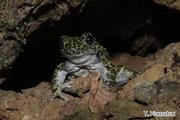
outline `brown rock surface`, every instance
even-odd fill
[[[140,118],[138,119],[143,119],[144,114],[143,111],[144,109],[148,110],[149,108],[139,104],[133,101],[131,101],[127,99],[118,99],[120,100],[115,100],[108,104],[107,104],[105,108],[103,117],[104,119],[108,117],[109,115],[110,120],[112,119],[113,120],[117,120],[121,119],[123,120],[136,119]]]
[[[180,11],[180,1],[178,0],[154,0],[154,2],[158,3],[158,4],[167,6],[167,7],[175,9],[179,11]]]
[[[124,88],[124,90],[123,90],[126,95],[126,96],[131,97],[133,96],[133,93],[132,92],[134,88],[138,86],[143,84],[147,85],[151,85],[155,83],[157,81],[161,79],[165,79],[179,83],[180,76],[179,73],[179,63],[180,43],[175,43],[171,44],[164,49],[159,51],[155,54],[155,58],[154,61],[150,62],[151,63],[147,69],[141,74],[137,75],[134,79],[127,83],[127,84]],[[146,67],[146,64],[145,65]]]
[[[58,100],[50,101],[51,93],[51,91],[49,85],[46,83],[41,83],[41,84],[34,88],[23,90],[22,93],[16,93],[12,91],[0,91],[0,96],[1,94],[0,100],[1,98],[0,107],[0,119],[5,120],[48,120],[55,120],[59,118],[59,110],[62,106],[63,104],[62,102]]]

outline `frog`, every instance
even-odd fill
[[[84,77],[88,76],[91,72],[97,72],[103,82],[103,84],[107,86],[111,84],[123,85],[124,84],[128,82],[134,75],[134,71],[128,67],[124,65],[115,65],[110,61],[110,57],[109,54],[104,46],[99,43],[93,35],[89,32],[85,32],[80,36],[74,36],[62,35],[60,41],[60,52],[63,58],[65,58],[65,61],[60,63],[56,68],[53,75],[51,84],[54,95],[54,97],[58,97],[66,101],[68,101],[68,99],[64,96],[62,91],[67,88],[68,89],[72,87],[70,83],[73,83],[73,78],[78,77]]]

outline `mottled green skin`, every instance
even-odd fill
[[[67,36],[65,35],[60,38],[64,40],[63,41],[62,46],[63,44],[61,51],[62,55],[66,56],[69,55],[68,57],[80,55],[80,54],[82,55],[88,52],[88,53],[90,52],[94,54],[97,54],[100,60],[103,61],[109,61],[108,58],[109,60],[109,55],[105,48],[97,42],[92,36],[91,33],[85,33],[80,37],[73,37]],[[84,40],[84,39],[88,39],[88,36],[89,37],[92,37],[92,38],[89,38],[90,39],[93,39],[93,42],[90,44],[85,43]],[[88,40],[90,41],[92,40]]]
[[[56,79],[57,73],[58,71],[63,69],[65,64],[64,63],[60,63],[56,68],[52,77],[52,82],[51,83],[53,92],[57,92],[56,91],[58,88],[59,87],[55,85],[55,82],[58,80]]]
[[[129,79],[133,77],[134,73],[133,71],[124,66],[120,65],[113,65],[109,59],[109,55],[107,51],[103,46],[99,44],[91,34],[92,33],[84,33],[82,36],[78,37],[62,36],[61,39],[62,40],[60,44],[61,44],[61,53],[67,60],[68,61],[73,61],[74,57],[75,59],[77,58],[82,59],[86,57],[86,55],[88,55],[91,57],[88,59],[93,58],[89,55],[94,55],[96,56],[95,59],[97,59],[97,63],[102,63],[100,64],[104,67],[97,67],[98,69],[101,68],[99,73],[103,75],[101,76],[105,76],[106,80],[103,80],[104,82],[109,84],[110,83],[115,84],[119,81],[117,81],[117,76],[120,74],[119,80],[126,78]],[[67,65],[66,67],[65,63],[61,63],[56,69],[52,80],[52,89],[58,94],[62,92],[58,90],[61,87],[62,90],[62,85],[57,85],[57,80],[62,78],[57,77],[59,73],[65,69],[66,69]],[[83,62],[82,64],[80,63],[74,63],[72,62],[75,67],[76,67],[76,64],[80,69],[83,65],[83,69],[88,69],[86,70],[90,71],[92,70],[92,66],[96,66],[96,62],[94,62],[91,64],[85,64],[85,67]],[[59,91],[59,93],[58,93],[55,91]],[[91,68],[88,67],[91,66]]]

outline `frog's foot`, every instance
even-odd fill
[[[62,90],[66,88],[71,88],[71,85],[69,85],[73,82],[71,81],[67,83],[57,83],[52,86],[53,90],[54,93],[52,94],[54,94],[52,98],[53,98],[53,99],[58,97],[59,98],[66,102],[68,101],[68,98],[63,95]]]
[[[116,82],[119,86],[120,85],[127,83],[129,79],[130,80],[134,75],[134,72],[124,68],[122,68],[119,72],[116,77]]]

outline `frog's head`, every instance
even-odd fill
[[[61,40],[60,44],[61,48],[61,52],[64,57],[69,58],[80,57],[87,54],[94,54],[95,52],[95,50],[93,48],[94,42],[95,44],[95,39],[92,35],[91,33],[83,33],[85,34],[81,34],[83,35],[79,37],[73,37],[67,36],[65,35],[61,36]]]

